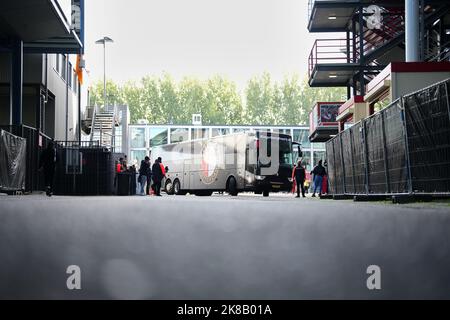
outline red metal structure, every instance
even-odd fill
[[[339,109],[342,106],[343,102],[317,102],[310,113],[310,133],[309,137],[310,141],[315,142],[324,142],[328,140],[331,135],[336,135],[339,131],[339,124],[336,119],[338,115]]]

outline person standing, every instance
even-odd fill
[[[140,185],[141,189],[141,195],[145,195],[145,194],[149,195],[149,190],[151,182],[151,176],[150,159],[147,155],[144,160],[141,161],[139,172],[139,178],[138,178]],[[144,193],[144,185],[146,185],[146,193]]]
[[[306,173],[305,169],[302,165],[301,161],[298,161],[297,165],[294,167],[293,172],[293,176],[295,179],[297,190],[297,196],[295,197],[299,198],[300,196],[300,191],[301,189],[302,197],[305,197],[305,191],[304,184],[306,177]]]
[[[118,162],[116,162],[116,174],[121,172],[125,170],[123,170],[123,164],[122,166],[123,160],[123,159],[124,158],[120,157]]]
[[[158,161],[160,164],[162,175],[163,179],[164,178],[166,174],[166,170],[163,164],[162,163],[162,158],[160,157],[158,157]]]
[[[319,197],[322,193],[322,186],[323,178],[326,174],[325,168],[324,168],[322,164],[322,160],[319,160],[318,165],[311,171],[311,175],[314,175],[314,187],[312,197],[315,197],[316,190],[319,189]]]
[[[163,176],[163,172],[161,168],[159,160],[161,158],[157,158],[151,168],[152,172],[152,177],[155,195],[157,196],[161,196],[160,192],[161,188],[161,184]]]
[[[55,145],[53,141],[50,141],[45,149],[41,155],[39,163],[39,170],[43,170],[44,176],[44,182],[46,189],[46,195],[50,197],[53,195],[53,184],[56,165],[59,159]]]

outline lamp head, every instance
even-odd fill
[[[112,42],[110,43],[115,42],[110,38],[105,36],[104,38],[103,36],[103,38],[96,41],[95,43],[98,44],[105,44],[107,42]]]

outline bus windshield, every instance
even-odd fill
[[[291,165],[293,164],[292,149],[292,143],[290,138],[284,137],[280,137],[279,140],[279,158],[280,164],[286,164]]]
[[[279,151],[279,165],[293,165],[292,142],[290,137],[286,136],[282,136],[278,137],[274,136],[270,137],[264,136],[260,137],[261,143],[264,143],[267,148],[267,156],[271,157],[272,151],[272,144],[273,142],[275,147],[277,144]],[[267,167],[271,165],[270,162],[264,165],[259,161],[260,167]],[[260,152],[264,152],[261,149]]]

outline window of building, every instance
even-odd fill
[[[58,54],[56,54],[56,63],[55,68],[58,74],[59,73],[60,75],[61,71],[60,60],[60,55]]]
[[[387,90],[381,94],[380,95],[380,99],[379,97],[378,101],[371,105],[372,113],[377,112],[383,109],[388,106],[391,102],[390,92],[391,91]]]
[[[313,146],[314,150],[325,149],[325,143],[313,143]]]
[[[73,74],[73,90],[76,94],[77,93],[79,88],[77,87],[79,86],[78,82],[78,78],[76,73],[74,71]]]
[[[171,130],[170,139],[171,143],[177,143],[190,140],[189,139],[189,129],[187,128],[172,128]]]
[[[75,70],[70,71],[72,72],[73,80],[73,85],[72,87],[74,92],[77,92],[78,88],[78,81],[77,72],[76,74]]]
[[[133,164],[137,166],[137,168],[140,164],[143,159],[144,161],[145,156],[149,155],[148,154],[147,150],[132,150],[131,149],[130,154],[131,152],[129,160],[131,165]]]
[[[226,135],[226,134],[230,134],[230,128],[212,128],[212,137]]]
[[[200,114],[193,114],[192,117],[192,124],[195,125],[201,125],[202,123],[202,115]]]
[[[121,125],[117,127],[116,126],[115,131],[114,144],[115,148],[114,152],[121,153],[122,151],[122,127]]]
[[[66,80],[67,78],[67,59],[65,55],[62,55],[61,72],[61,78],[62,76],[63,80]]]
[[[325,151],[314,151],[313,154],[313,164],[314,166],[318,164],[318,161],[321,160],[322,160],[324,163],[326,159],[325,156]]]
[[[233,128],[233,133],[244,132],[248,132],[249,130],[250,129],[240,128]]]
[[[168,142],[168,129],[166,128],[150,128],[150,136],[149,143],[150,147],[158,146],[160,145],[167,144]]]
[[[192,129],[192,138],[193,140],[200,139],[208,138],[208,129],[204,128],[200,128],[202,129]]]
[[[274,128],[273,132],[275,133],[284,134],[291,135],[291,129],[281,128]]]
[[[130,138],[131,142],[130,147],[133,148],[145,148],[145,143],[146,139],[145,134],[145,128],[143,127],[134,127],[130,129]]]
[[[309,150],[302,150],[303,153],[301,158],[298,157],[298,153],[295,147],[293,150],[293,158],[294,164],[297,164],[298,161],[301,160],[303,165],[307,171],[311,171],[312,170],[311,165],[311,151]]]
[[[308,138],[309,132],[309,130],[307,129],[293,129],[293,140],[294,142],[298,142],[300,143],[302,148],[309,148],[310,146],[310,142]]]
[[[67,77],[68,82],[68,86],[71,88],[72,88],[73,82],[72,83],[73,79],[73,74],[74,74],[72,69],[72,65],[69,61],[68,63],[68,71],[69,73]]]

